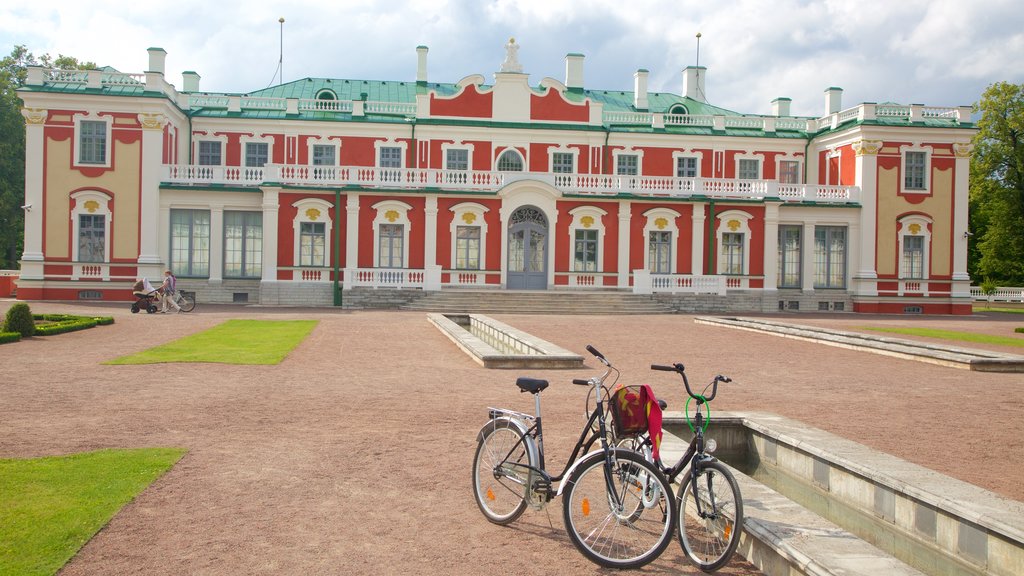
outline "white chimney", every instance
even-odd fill
[[[565,80],[566,87],[572,89],[578,89],[582,90],[584,86],[583,66],[584,60],[584,55],[576,53],[568,53],[565,58],[566,69]]]
[[[777,117],[787,117],[791,115],[790,108],[791,110],[791,99],[786,97],[780,97],[772,100],[772,114]]]
[[[843,88],[831,87],[824,91],[825,93],[826,115],[836,113],[842,109],[841,103]]]
[[[707,102],[705,91],[706,67],[700,66],[687,66],[683,72],[683,95],[691,99],[701,102]]]
[[[634,106],[636,110],[648,110],[648,92],[647,88],[649,71],[645,69],[638,69],[634,75]]]
[[[425,84],[427,81],[427,61],[428,47],[421,45],[416,48],[418,59],[417,74],[416,79],[417,83],[421,83]]]
[[[163,74],[165,73],[165,66],[166,52],[164,49],[156,47],[152,47],[147,49],[149,56],[149,67],[148,71]]]
[[[187,92],[199,92],[200,75],[193,71],[186,71],[182,73],[183,79],[183,87],[182,91]]]

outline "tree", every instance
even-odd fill
[[[64,69],[91,69],[97,66],[91,62],[79,62],[76,58],[60,55],[55,59],[48,55],[42,56],[37,60],[25,46],[14,46],[10,55],[0,59],[0,269],[16,268],[22,251],[23,240],[24,214],[21,207],[24,203],[25,135],[24,119],[20,112],[22,104],[15,90],[25,83],[27,72],[26,66],[35,65]]]
[[[987,279],[1009,285],[1024,285],[1024,86],[1001,82],[989,86],[975,107],[982,115],[978,123],[979,131],[974,141],[975,149],[971,164],[970,185],[970,200],[973,255],[977,256],[972,275],[979,279]]]

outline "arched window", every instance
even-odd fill
[[[320,89],[315,96],[316,102],[316,108],[320,110],[337,110],[337,96],[331,89]]]
[[[323,100],[332,101],[337,100],[337,96],[332,90],[328,89],[321,89],[316,95],[316,100]]]
[[[668,113],[671,115],[684,115],[688,114],[688,110],[684,105],[680,104],[673,104],[669,109]]]
[[[501,154],[498,159],[497,168],[498,171],[515,172],[523,171],[523,159],[515,149],[508,149]]]

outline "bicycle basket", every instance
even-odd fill
[[[616,435],[619,437],[648,431],[648,420],[646,410],[646,398],[641,387],[627,386],[616,391],[611,397],[609,402]]]

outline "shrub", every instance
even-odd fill
[[[0,332],[0,344],[20,341],[21,337],[21,334],[16,332]]]
[[[1017,327],[1019,328],[1015,328],[1015,332],[1018,333],[1024,333],[1024,327]]]
[[[27,303],[16,303],[7,312],[3,329],[4,332],[17,332],[23,337],[31,337],[35,332],[35,326],[33,316]]]
[[[33,316],[36,321],[44,321],[48,323],[36,327],[36,335],[47,336],[91,328],[99,324],[109,325],[113,323],[113,317],[91,317],[62,314],[38,314]]]

